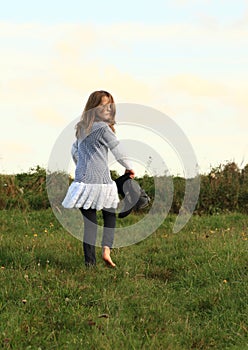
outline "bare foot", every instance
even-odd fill
[[[112,266],[110,267],[114,267],[116,266],[115,262],[114,264],[110,256],[110,248],[108,246],[104,246],[102,250],[102,256],[103,260],[107,263],[105,264]]]

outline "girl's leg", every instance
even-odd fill
[[[85,265],[87,266],[91,266],[96,264],[95,244],[96,240],[97,232],[97,219],[96,210],[94,209],[87,209],[80,208],[81,213],[83,214],[84,222],[84,238],[83,245],[85,261]]]
[[[110,256],[110,251],[112,247],[114,239],[114,234],[116,222],[116,216],[115,211],[114,209],[111,209],[107,210],[102,210],[104,225],[103,233],[102,244],[103,249],[102,254],[103,259],[110,265],[113,267],[115,266]]]

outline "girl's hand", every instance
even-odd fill
[[[134,170],[130,169],[131,170],[126,169],[125,174],[127,173],[131,176],[129,177],[133,179],[135,177],[135,173]]]

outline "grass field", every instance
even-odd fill
[[[0,253],[0,348],[21,350],[80,349],[112,350],[119,349],[168,349],[172,350],[205,349],[222,349],[243,350],[248,349],[248,217],[237,213],[226,215],[193,217],[181,232],[173,235],[172,230],[175,216],[168,216],[162,226],[147,239],[135,245],[113,250],[112,256],[117,265],[116,269],[107,268],[100,259],[100,248],[97,248],[98,265],[95,269],[85,270],[83,260],[81,242],[67,233],[56,220],[51,210],[25,212],[1,210]],[[131,214],[126,220],[129,224],[134,218]]]

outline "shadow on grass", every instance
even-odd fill
[[[167,282],[172,281],[175,279],[175,271],[171,269],[167,269],[163,267],[157,266],[155,266],[146,273],[146,278],[151,279],[159,280],[163,282]]]
[[[44,248],[43,248],[36,252],[18,252],[7,249],[1,249],[1,256],[0,265],[6,268],[13,269],[26,270],[39,267],[44,269],[48,267],[66,271],[73,272],[84,266],[83,250],[80,255],[80,250],[78,250],[75,255],[75,251],[69,251],[65,250],[62,255],[55,252],[48,251]]]

